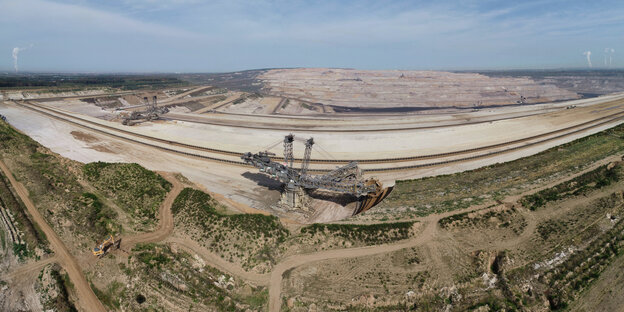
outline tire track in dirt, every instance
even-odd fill
[[[78,300],[78,306],[84,311],[106,311],[106,310],[91,288],[75,258],[69,251],[60,238],[48,224],[36,208],[28,196],[28,192],[22,184],[16,181],[8,167],[0,159],[0,168],[5,174],[20,198],[25,205],[33,220],[45,234],[55,255],[60,265],[66,270],[69,277],[74,286]]]
[[[433,239],[439,235],[439,230],[438,221],[443,218],[460,213],[471,212],[486,209],[490,203],[486,203],[480,205],[460,210],[446,212],[441,214],[431,215],[424,218],[422,222],[425,224],[425,229],[415,238],[405,240],[395,244],[381,245],[324,251],[306,254],[296,255],[288,257],[277,264],[271,273],[271,277],[269,291],[269,312],[280,311],[281,305],[281,290],[283,275],[286,271],[290,270],[302,265],[325,260],[360,257],[392,252],[406,248],[411,248],[426,245],[433,248],[437,246],[431,246]],[[621,156],[615,155],[603,159],[596,162],[581,171],[566,175],[539,187],[526,191],[521,194],[506,197],[503,203],[506,204],[515,203],[524,196],[535,193],[539,191],[569,180],[595,169],[600,166],[621,159]],[[537,219],[526,210],[523,213],[527,219],[528,224],[520,238],[529,239],[537,224]],[[523,241],[519,239],[515,239],[510,242],[506,242],[500,245],[510,247],[512,243],[518,244]]]
[[[410,248],[418,246],[430,240],[434,237],[438,230],[437,221],[441,216],[433,216],[426,218],[425,230],[418,237],[394,244],[380,245],[343,249],[329,250],[307,254],[290,256],[276,265],[271,273],[269,293],[269,311],[279,311],[281,306],[281,285],[284,273],[289,270],[299,266],[313,262],[332,259],[360,257],[392,252],[406,248]]]
[[[251,282],[257,285],[265,286],[269,285],[270,274],[262,274],[246,271],[239,266],[229,262],[217,255],[209,251],[204,247],[192,240],[178,237],[168,237],[167,242],[176,244],[178,248],[183,249],[192,254],[196,254],[202,258],[207,264],[212,266],[227,273],[243,279],[243,280]]]
[[[183,184],[175,178],[173,174],[164,172],[159,172],[165,179],[172,183],[173,187],[161,205],[159,211],[159,218],[160,222],[158,227],[155,231],[126,237],[122,237],[122,247],[126,252],[130,252],[135,245],[139,243],[147,243],[164,241],[175,244],[180,248],[192,253],[198,254],[204,260],[209,264],[238,277],[256,284],[266,286],[269,280],[269,274],[261,274],[245,271],[241,268],[233,264],[226,261],[215,254],[211,253],[194,241],[193,240],[170,236],[174,228],[174,220],[172,212],[172,206],[176,198],[184,188]]]
[[[37,271],[49,264],[58,262],[59,259],[55,256],[50,256],[50,257],[34,262],[17,267],[16,269],[9,273],[4,277],[9,280],[20,279],[26,274],[33,271]]]

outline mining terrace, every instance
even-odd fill
[[[368,71],[341,69],[277,69],[257,72],[246,78],[252,90],[224,89],[222,81],[206,79],[204,84],[188,88],[136,91],[93,90],[84,92],[51,93],[17,90],[4,92],[0,112],[17,128],[63,156],[80,161],[111,161],[136,162],[150,169],[179,172],[194,182],[230,201],[232,208],[242,212],[265,211],[305,223],[337,220],[351,215],[351,211],[340,205],[317,205],[315,212],[304,216],[277,209],[273,205],[278,200],[280,184],[244,164],[239,157],[246,152],[269,151],[278,159],[283,155],[282,139],[291,132],[298,138],[313,137],[316,143],[310,162],[310,172],[323,173],[355,160],[367,177],[375,177],[387,186],[393,185],[395,180],[458,172],[527,156],[622,123],[624,116],[624,94],[603,92],[601,96],[585,97],[571,89],[525,77],[491,77],[483,74],[422,71]],[[168,109],[153,120],[138,120],[128,125],[123,124],[132,114],[146,109],[145,98],[156,107]],[[303,157],[303,144],[294,142],[295,166],[299,166]]]

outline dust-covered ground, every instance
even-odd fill
[[[1,121],[1,156],[17,180],[22,182],[34,204],[73,255],[99,301],[109,310],[140,311],[144,310],[325,311],[415,311],[520,310],[527,311],[617,309],[623,304],[616,286],[622,284],[620,273],[624,236],[624,171],[622,163],[624,128],[616,122],[537,147],[472,162],[387,175],[388,180],[399,180],[393,192],[381,205],[353,218],[348,205],[315,204],[315,213],[290,213],[275,208],[282,185],[255,171],[161,151],[42,115],[7,102],[0,105],[0,112],[27,137]],[[24,210],[10,185],[5,184],[0,193],[1,223],[0,308],[8,310],[84,309],[66,272]],[[419,130],[422,136],[432,135],[429,141],[409,141],[413,133],[400,134],[394,143],[390,140],[398,131],[371,135],[377,142],[362,134],[344,135],[352,140],[387,148],[396,144],[402,149],[447,147],[454,137],[459,141],[479,133],[497,132],[484,140],[495,142],[528,127],[536,133],[577,122],[581,116],[599,116],[621,110],[621,102],[593,106],[591,98],[585,107],[559,107],[550,114],[508,123],[486,122],[472,128],[456,124],[457,130]],[[247,122],[249,116],[235,117],[252,110],[259,115],[282,111],[287,102],[277,97],[202,86],[168,91],[162,101],[178,114],[219,115],[211,110],[231,110],[230,121]],[[268,147],[288,131],[272,131],[276,138],[268,140],[258,135],[265,130],[248,131],[233,127],[204,126],[167,120],[142,123],[132,128],[142,133],[235,145],[232,138],[246,138],[240,146]],[[125,96],[124,100],[107,98],[92,100],[51,101],[46,104],[81,115],[110,120],[111,127],[120,121],[96,115],[140,103],[141,96]],[[90,250],[109,232],[123,239],[121,245],[99,259]],[[330,152],[352,149],[355,145],[339,146],[340,137],[326,129]],[[298,101],[312,115],[328,108]],[[320,127],[335,127],[337,122],[320,119],[301,123],[318,123]],[[450,116],[426,117],[423,122],[449,122]],[[462,118],[481,118],[482,111]],[[91,163],[100,160],[119,164]],[[384,126],[397,121],[389,117]]]

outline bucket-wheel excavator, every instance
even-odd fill
[[[306,140],[304,156],[301,162],[301,169],[294,168],[293,144],[295,139],[293,133],[284,137],[284,164],[272,160],[275,154],[267,151],[256,153],[245,153],[241,158],[244,162],[257,168],[261,171],[282,182],[285,186],[285,192],[295,194],[297,189],[321,189],[354,195],[359,199],[360,203],[354,214],[357,214],[369,209],[378,203],[389,194],[392,188],[385,188],[377,179],[364,179],[356,161],[351,161],[346,165],[320,175],[312,175],[308,172],[312,149],[315,143],[313,138]],[[293,206],[296,201],[292,199]]]
[[[169,112],[168,108],[164,107],[158,107],[157,102],[157,96],[152,96],[152,102],[149,101],[148,97],[144,97],[143,101],[146,108],[144,111],[136,111],[132,112],[129,116],[125,117],[122,122],[123,125],[133,125],[142,120],[148,121],[155,120],[159,119],[161,115],[165,114]]]

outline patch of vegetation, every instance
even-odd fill
[[[33,251],[28,249],[26,244],[18,243],[13,243],[13,254],[18,256],[19,260],[23,260],[30,257],[30,256],[35,255]]]
[[[490,199],[498,199],[511,194],[519,194],[537,184],[545,183],[566,174],[580,171],[590,164],[607,157],[624,151],[624,146],[621,139],[624,135],[624,125],[620,125],[613,128],[555,147],[534,155],[509,162],[496,164],[473,170],[459,173],[412,180],[398,180],[393,191],[375,210],[367,211],[368,215],[390,211],[394,211],[398,208],[407,208],[412,216],[422,216],[465,208]]]
[[[164,266],[172,261],[173,257],[170,253],[163,251],[165,247],[159,246],[157,249],[157,245],[153,243],[146,244],[139,244],[132,250],[137,252],[136,257],[139,261],[145,264],[148,268],[153,269],[155,268],[160,269]]]
[[[111,198],[117,205],[136,219],[140,219],[145,224],[151,224],[156,220],[158,209],[164,199],[171,188],[171,184],[159,175],[152,171],[146,169],[135,163],[115,163],[95,162],[84,165],[83,171],[88,181],[99,190]]]
[[[46,304],[46,308],[52,308],[57,311],[68,311],[77,312],[76,308],[69,298],[69,291],[74,287],[69,280],[67,274],[62,275],[58,270],[54,269],[50,271],[51,276],[58,286],[59,292],[56,297]]]
[[[0,249],[4,250],[6,247],[6,239],[5,235],[6,235],[4,231],[0,231],[0,243],[1,241]]]
[[[268,289],[263,289],[265,290],[255,292],[248,296],[240,298],[242,299],[242,300],[248,304],[249,304],[251,309],[263,310],[268,304],[269,295],[268,293]]]
[[[435,294],[429,294],[423,296],[411,305],[410,309],[418,311],[440,311],[447,304],[446,300],[439,295]]]
[[[121,233],[121,226],[117,221],[118,214],[111,208],[103,204],[97,196],[93,193],[85,192],[78,200],[84,207],[89,212],[87,218],[89,224],[93,225],[95,232],[101,236],[108,234],[113,234],[113,235]]]
[[[163,75],[118,75],[96,74],[30,74],[28,75],[14,75],[6,77],[0,77],[0,88],[8,89],[15,88],[23,89],[28,88],[39,88],[44,87],[59,91],[78,91],[87,88],[112,88],[124,90],[151,89],[153,90],[167,88],[180,87],[188,85],[188,83],[171,76]]]
[[[263,263],[267,268],[275,262],[276,251],[278,245],[284,241],[288,235],[288,230],[282,226],[277,217],[263,214],[243,214],[227,215],[218,210],[218,203],[205,193],[191,188],[185,188],[175,200],[172,209],[176,224],[189,224],[197,230],[191,232],[195,238],[214,252],[218,253],[222,257],[230,261],[237,259],[242,262],[243,266],[248,269]]]
[[[184,252],[174,252],[168,245],[151,244],[139,244],[133,248],[134,257],[129,261],[130,274],[129,278],[138,278],[151,288],[158,291],[159,296],[164,294],[168,296],[185,297],[183,301],[188,303],[192,306],[196,304],[205,305],[209,310],[228,311],[242,311],[249,309],[264,310],[268,301],[268,290],[263,287],[254,288],[235,280],[231,277],[216,269],[197,262],[196,258]],[[128,300],[136,301],[135,296],[129,296]],[[142,293],[143,298],[150,298],[149,294]],[[126,307],[128,304],[121,303]]]
[[[515,208],[511,207],[512,208],[500,210],[489,210],[484,213],[480,212],[467,212],[455,214],[447,217],[441,218],[438,222],[441,227],[445,229],[458,228],[467,228],[471,229],[476,228],[510,228],[514,233],[519,234],[523,231],[527,224],[525,219],[520,215],[517,214],[517,210]]]
[[[313,106],[306,103],[301,102],[300,104],[304,109],[311,110],[315,110]]]
[[[301,228],[301,233],[310,236],[324,235],[329,236],[335,236],[343,238],[353,242],[362,242],[366,244],[379,244],[388,243],[409,238],[413,233],[411,232],[414,222],[396,222],[394,223],[360,224],[314,224]]]
[[[617,164],[613,166],[604,165],[570,180],[559,184],[553,187],[545,189],[533,194],[525,196],[520,201],[523,206],[531,210],[535,210],[546,205],[546,203],[562,199],[573,196],[584,195],[593,190],[602,188],[620,180],[621,176],[621,164]]]
[[[537,227],[537,232],[542,240],[547,240],[554,235],[564,231],[567,227],[568,223],[564,221],[560,220],[546,220],[546,221],[539,223]]]
[[[105,290],[101,290],[96,287],[91,283],[91,287],[95,294],[102,303],[106,306],[112,309],[120,309],[122,300],[122,295],[126,292],[126,287],[121,283],[117,281],[113,281],[107,286]]]
[[[240,104],[246,101],[246,98],[244,97],[240,97],[231,102],[232,105],[235,105]]]
[[[13,244],[14,253],[22,259],[30,255],[34,255],[34,248],[38,247],[50,252],[46,236],[33,222],[24,205],[21,201],[15,194],[8,180],[1,171],[0,174],[0,205],[12,213],[15,223],[16,228],[23,234],[22,238],[25,244]],[[5,244],[3,238],[3,246]]]
[[[69,169],[66,162],[58,156],[51,153],[29,137],[22,134],[16,131],[6,123],[0,121],[0,148],[0,152],[6,157],[13,160],[16,164],[19,170],[13,172],[17,180],[27,181],[31,197],[36,201],[38,196],[52,193],[64,198],[69,198],[75,195],[81,188],[76,179]]]
[[[587,289],[616,258],[624,253],[624,249],[622,249],[622,241],[624,241],[624,221],[620,220],[614,227],[599,237],[585,249],[573,254],[564,262],[555,268],[545,276],[545,280],[549,280],[546,294],[551,310],[561,310],[566,308],[583,290]]]
[[[87,191],[84,185],[78,182],[81,172],[82,164],[65,159],[42,147],[30,138],[16,131],[6,123],[0,121],[0,135],[5,139],[0,141],[0,155],[10,167],[16,179],[20,181],[27,187],[30,197],[40,212],[55,229],[60,234],[69,231],[74,238],[77,234],[86,238],[100,238],[104,234],[111,232],[118,233],[121,229],[117,222],[117,216],[115,212],[101,201],[101,195]],[[19,222],[30,219],[26,212],[26,208],[13,193],[8,180],[0,174],[0,199],[5,207],[12,210]],[[45,240],[45,234],[31,221],[24,222],[20,230],[25,233],[25,241],[33,247],[37,245],[35,241]]]

